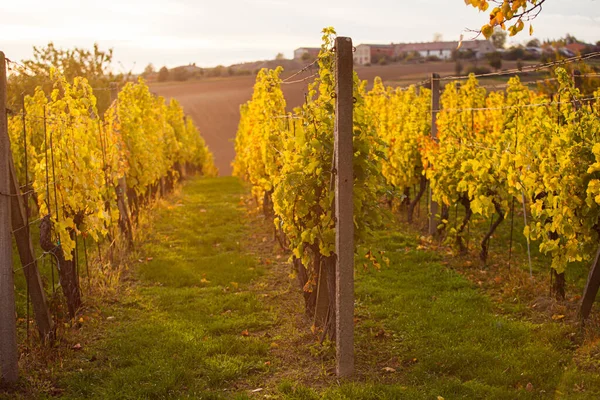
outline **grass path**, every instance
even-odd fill
[[[385,251],[392,262],[380,271],[356,269],[356,317],[357,373],[355,382],[338,382],[332,374],[334,362],[332,346],[318,346],[309,330],[311,322],[302,312],[302,300],[286,262],[287,256],[276,249],[269,235],[271,223],[249,215],[240,199],[245,190],[235,178],[193,179],[165,205],[158,208],[146,240],[140,246],[140,263],[136,264],[132,289],[116,304],[107,306],[100,312],[106,317],[100,336],[85,345],[57,382],[65,398],[142,399],[198,398],[367,399],[473,399],[600,398],[600,379],[594,359],[575,362],[577,349],[574,328],[559,321],[532,323],[509,314],[500,314],[488,296],[463,276],[446,266],[440,253],[421,247],[416,236],[391,228],[372,236],[370,246]]]
[[[219,398],[233,381],[253,375],[268,368],[265,364],[269,343],[257,337],[254,332],[266,329],[273,324],[273,313],[262,305],[256,294],[248,291],[248,283],[265,273],[253,256],[246,254],[241,244],[248,234],[240,199],[243,190],[237,179],[222,178],[193,180],[187,184],[182,194],[173,197],[174,204],[158,208],[151,231],[140,249],[143,259],[134,274],[139,282],[130,295],[117,306],[103,311],[110,319],[107,336],[83,354],[82,371],[75,370],[64,378],[62,384],[66,386],[66,397],[120,399],[155,398]],[[253,332],[248,336],[242,336],[243,331]]]

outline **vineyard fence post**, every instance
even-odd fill
[[[336,83],[335,146],[335,203],[336,225],[336,336],[336,369],[338,377],[347,377],[352,375],[354,371],[354,236],[353,207],[353,108],[354,104],[353,91],[353,49],[351,37],[337,37],[335,43],[336,73]]]
[[[11,154],[9,154],[9,169],[11,193],[11,215],[12,227],[18,251],[33,307],[37,328],[42,342],[51,341],[54,339],[54,323],[51,316],[36,259],[30,232],[26,215],[25,200],[21,192],[17,178],[13,160]]]
[[[582,321],[584,321],[588,318],[600,287],[600,246],[593,261],[584,290],[579,311],[579,315]],[[573,79],[575,88],[582,90],[583,79],[579,70],[573,70]]]
[[[437,113],[439,109],[440,97],[440,84],[439,75],[435,73],[432,73],[431,78],[431,93],[432,97],[431,110],[431,136],[434,141],[437,141]],[[436,235],[438,223],[437,220],[437,216],[439,212],[439,207],[437,202],[433,201],[431,185],[429,185],[428,195],[430,208],[429,213],[429,224],[428,231],[429,235]]]
[[[129,209],[127,201],[127,188],[126,177],[124,176],[119,178],[116,189],[117,199],[117,204],[120,216],[120,222],[119,224],[122,232],[126,237],[129,245],[133,247],[133,229],[130,217]],[[118,101],[119,88],[117,82],[111,82],[110,87],[110,93],[111,103]]]
[[[12,256],[12,247],[10,185],[9,165],[10,145],[8,134],[7,105],[7,68],[5,54],[0,51],[0,368],[3,382],[14,383],[18,378],[18,358],[16,334],[16,313]]]

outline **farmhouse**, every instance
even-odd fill
[[[294,50],[294,60],[301,61],[299,60],[313,59],[317,58],[318,55],[320,51],[320,47],[302,47]]]
[[[354,63],[358,65],[362,65],[374,63],[378,62],[382,58],[390,58],[394,57],[395,46],[392,42],[392,44],[361,44],[357,46],[354,56]]]
[[[387,45],[379,44],[362,44],[357,46],[354,58],[355,64],[360,65],[372,64],[378,62],[380,58],[385,57],[391,59],[417,53],[422,57],[434,56],[440,59],[445,60],[450,59],[454,50],[458,48],[458,41],[449,41],[441,42],[408,43],[404,44],[391,44]],[[472,51],[475,57],[482,58],[487,54],[495,51],[493,44],[487,40],[475,40],[471,41],[465,41],[462,43],[461,50],[466,51]]]

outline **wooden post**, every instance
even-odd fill
[[[48,339],[53,341],[54,333],[54,323],[51,317],[36,260],[25,210],[24,199],[21,193],[14,166],[12,155],[9,155],[9,163],[11,187],[11,211],[12,229],[14,233],[15,240],[29,291],[29,295],[32,301],[36,323],[41,340],[44,342]]]
[[[583,294],[580,307],[579,314],[582,321],[584,321],[588,318],[600,287],[600,247],[599,247],[591,267]],[[577,89],[582,90],[582,78],[579,70],[573,70],[573,77],[574,85]],[[576,103],[577,109],[578,107],[578,103]]]
[[[583,78],[581,73],[580,70],[574,70],[572,74],[574,85],[576,89],[582,90],[583,82]]]
[[[591,267],[586,285],[583,293],[579,313],[581,320],[584,321],[588,318],[592,307],[599,289],[600,289],[600,247],[599,247]]]
[[[440,99],[440,83],[438,74],[433,73],[431,76],[432,107],[431,114],[431,136],[434,141],[437,141],[437,113],[439,109]],[[437,231],[437,216],[439,209],[437,202],[433,201],[431,187],[430,185],[428,193],[430,209],[429,216],[429,227],[428,231],[429,235],[435,235]]]
[[[336,369],[338,377],[347,377],[352,375],[354,371],[354,233],[353,210],[353,103],[353,49],[351,37],[337,37],[335,42],[336,72],[335,156],[335,197],[336,229],[336,345],[337,364]]]
[[[119,219],[119,225],[122,232],[126,237],[129,245],[133,247],[133,229],[130,217],[130,213],[126,196],[127,196],[127,190],[126,177],[124,176],[118,179],[117,187],[115,188],[117,197],[117,204],[120,216]],[[110,87],[111,103],[117,101],[119,90],[118,86],[115,82],[111,82]]]
[[[8,132],[7,107],[7,76],[6,61],[4,53],[0,51],[0,368],[3,382],[10,383],[16,382],[18,378],[18,358],[16,334],[16,313],[12,256],[11,208],[9,163],[10,147]]]

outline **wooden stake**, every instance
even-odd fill
[[[335,159],[336,249],[337,258],[336,267],[336,334],[337,376],[342,377],[350,377],[354,371],[354,233],[353,210],[353,65],[353,50],[351,37],[337,37],[335,43],[336,55],[336,74]]]
[[[26,210],[24,204],[24,199],[21,194],[14,167],[12,156],[9,156],[9,164],[11,183],[11,213],[12,227],[16,243],[27,284],[34,311],[37,326],[42,342],[44,342],[48,339],[53,340],[54,330],[54,323],[51,317],[35,256],[30,231],[27,226]]]
[[[437,113],[439,109],[440,90],[439,85],[439,75],[434,73],[431,76],[432,105],[431,103],[431,136],[434,141],[437,141]],[[437,216],[439,209],[437,202],[433,201],[431,186],[429,186],[429,203],[430,207],[429,214],[429,226],[428,233],[432,236],[437,233],[437,224],[438,226]]]
[[[15,383],[18,378],[18,358],[16,334],[16,313],[12,256],[11,209],[9,157],[11,153],[8,133],[7,106],[7,76],[6,61],[4,53],[0,51],[0,367],[3,383]]]

